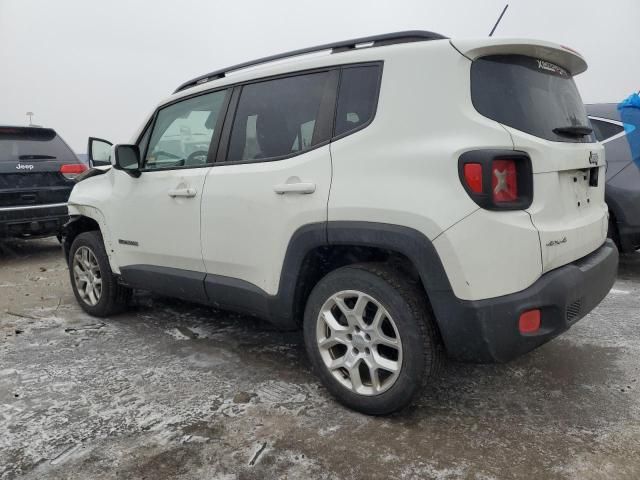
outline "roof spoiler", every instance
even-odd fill
[[[544,60],[559,65],[566,69],[574,76],[584,72],[587,68],[587,64],[584,58],[577,52],[571,48],[545,41],[526,39],[481,38],[481,39],[450,40],[451,44],[463,55],[472,60],[485,56],[507,54],[524,55]]]

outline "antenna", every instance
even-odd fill
[[[490,33],[489,32],[489,37],[492,37],[496,29],[503,17],[509,5],[510,4],[506,4],[500,15],[497,20]]]

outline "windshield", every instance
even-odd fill
[[[480,58],[474,61],[471,68],[471,92],[474,106],[479,113],[503,124],[547,140],[562,142],[595,142],[594,136],[588,134],[584,135],[579,134],[580,129],[571,127],[590,127],[585,108],[574,81],[570,73],[562,67],[540,59],[519,55],[494,55]]]
[[[7,162],[59,160],[64,161],[76,161],[76,156],[61,138],[54,131],[50,129],[23,127],[0,127],[0,163]]]

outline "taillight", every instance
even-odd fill
[[[532,204],[533,194],[533,177],[530,157],[526,153],[506,150],[475,150],[463,153],[459,159],[459,174],[461,182],[469,195],[480,207],[490,210],[520,210],[528,208]]]
[[[491,169],[492,183],[492,190],[493,200],[495,203],[506,202],[512,202],[517,201],[518,197],[517,178],[517,172],[514,160],[506,159],[493,160]]]
[[[482,165],[478,163],[468,163],[464,165],[464,177],[467,184],[470,189],[475,193],[483,193],[483,182]]]
[[[72,180],[76,178],[80,174],[86,171],[89,168],[84,164],[65,164],[60,167],[60,173],[67,179]]]

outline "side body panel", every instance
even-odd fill
[[[456,296],[469,300],[499,296],[525,289],[541,275],[539,235],[525,212],[482,212],[464,190],[458,175],[458,158],[466,151],[478,149],[513,149],[511,137],[501,125],[480,115],[472,106],[470,95],[470,61],[447,43],[434,43],[405,45],[386,60],[377,114],[370,126],[361,131],[332,143],[333,179],[329,204],[329,221],[361,221],[400,225],[416,230],[432,241],[441,259]]]
[[[207,178],[203,196],[202,211],[202,252],[207,273],[225,277],[231,277],[250,283],[272,295],[277,294],[286,249],[295,232],[304,225],[327,222],[327,202],[331,181],[331,166],[329,146],[325,145],[292,158],[268,162],[220,165],[212,168]],[[314,193],[297,193],[277,194],[274,187],[288,183],[311,183],[315,185]]]
[[[203,272],[204,266],[202,259],[200,240],[200,204],[204,179],[209,168],[195,168],[191,169],[145,172],[138,178],[133,178],[123,171],[112,169],[102,175],[90,178],[77,184],[72,193],[69,206],[71,216],[77,212],[94,219],[102,226],[100,216],[105,227],[102,231],[103,237],[108,244],[112,270],[119,274],[121,267],[136,265],[151,265]],[[193,188],[196,192],[196,197],[170,197],[168,191],[177,188]]]
[[[113,232],[117,262],[120,267],[138,264],[154,265],[196,271],[204,271],[199,234],[200,230],[200,206],[204,181],[208,168],[189,169],[145,172],[138,178],[131,177],[125,172],[113,170],[114,176],[119,178],[114,183],[111,200],[104,212]],[[195,197],[170,197],[169,190],[192,188],[195,192]]]

